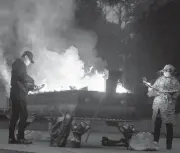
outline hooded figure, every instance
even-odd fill
[[[152,120],[155,122],[154,133],[154,140],[157,144],[158,143],[160,135],[160,131],[162,122],[166,124],[167,132],[167,142],[166,140],[167,145],[166,145],[168,150],[172,148],[173,130],[173,126],[175,119],[174,120],[175,114],[175,106],[178,95],[179,97],[180,91],[180,84],[178,80],[174,75],[175,69],[172,65],[169,64],[164,67],[164,69],[160,71],[164,74],[158,78],[153,85],[153,88],[149,88],[148,96],[151,97],[155,97],[154,99],[152,108],[153,110]]]

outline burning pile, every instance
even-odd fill
[[[106,87],[106,80],[108,76],[108,74],[107,70],[105,70],[101,73],[99,73],[96,69],[93,73],[93,67],[90,67],[89,71],[85,73],[84,67],[84,63],[79,58],[78,53],[78,49],[73,46],[72,46],[68,48],[64,54],[59,55],[54,52],[50,52],[46,50],[45,51],[48,58],[51,57],[53,60],[53,53],[56,57],[60,56],[58,61],[60,66],[58,67],[60,68],[55,71],[59,71],[59,78],[55,78],[58,76],[54,76],[53,79],[49,80],[44,79],[42,82],[46,85],[40,92],[50,92],[55,91],[72,90],[78,90],[82,88],[86,87],[91,91],[95,91],[104,92]],[[119,83],[116,90],[117,93],[125,93],[130,92],[122,86],[123,85]],[[48,74],[48,76],[50,75],[54,75],[52,74]],[[48,55],[48,54],[48,53],[52,55]],[[46,63],[49,64],[51,63]]]

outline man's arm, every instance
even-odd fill
[[[152,86],[154,88],[148,88],[148,93],[146,94],[150,97],[155,97],[160,95],[160,93],[156,91],[158,88],[159,83],[160,79],[159,77]],[[156,89],[156,90],[155,91],[155,89]]]
[[[31,91],[34,90],[35,86],[34,81],[29,75],[26,75],[26,81],[25,79],[26,83],[25,81],[26,88],[29,90],[27,91]]]
[[[172,83],[175,88],[175,90],[179,90],[179,91],[173,94],[173,99],[177,99],[180,95],[180,83],[178,79],[176,78],[174,79],[173,79]]]
[[[15,70],[16,75],[18,78],[18,83],[23,85],[21,85],[22,89],[24,85],[25,87],[25,88],[29,90],[33,90],[34,86],[34,81],[27,73],[26,67],[20,63],[18,63],[13,67]]]
[[[173,95],[173,99],[177,99],[180,95],[180,91],[178,92],[177,92]]]

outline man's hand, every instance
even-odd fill
[[[180,91],[178,92],[177,92],[173,95],[173,99],[177,99],[179,97],[180,93]]]
[[[38,89],[38,86],[36,85],[34,85],[34,89]]]
[[[172,99],[173,96],[171,94],[167,93],[163,94],[169,99]]]
[[[154,88],[148,87],[148,92],[151,92],[153,89]]]
[[[33,92],[41,90],[43,87],[44,89],[45,84],[43,84],[40,86],[34,85],[34,87]]]

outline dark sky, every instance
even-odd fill
[[[142,39],[137,41],[139,42],[139,46],[141,44],[142,45],[139,50],[137,54],[141,55],[142,51],[144,56],[144,60],[140,60],[141,59],[140,57],[138,61],[140,68],[140,73],[142,74],[146,74],[147,72],[147,75],[153,76],[153,73],[159,69],[164,68],[162,67],[166,64],[173,64],[179,71],[180,69],[179,53],[180,47],[180,42],[179,44],[180,36],[180,4],[179,2],[175,2],[173,3],[169,3],[171,4],[165,6],[158,11],[151,14],[147,20],[148,21],[143,21],[140,26],[140,32]]]
[[[127,61],[127,79],[130,84],[138,85],[137,81],[143,76],[147,76],[147,78],[152,79],[156,77],[156,72],[164,67],[165,64],[173,64],[180,72],[180,61],[179,57],[180,45],[179,40],[180,42],[180,2],[176,1],[172,2],[156,11],[149,14],[148,18],[143,20],[138,21],[136,25],[132,26],[130,30],[138,31],[137,36],[134,40],[125,45],[120,42],[120,40],[122,37],[122,32],[120,29],[120,25],[105,23],[98,15],[98,11],[96,15],[94,11],[92,14],[92,10],[88,9],[84,10],[86,12],[78,16],[78,20],[80,25],[85,28],[92,29],[97,33],[98,37],[97,49],[100,56],[107,60],[110,68],[117,68],[121,62],[121,58],[117,56],[117,53],[121,54],[126,53],[124,54],[132,53],[132,58]]]

